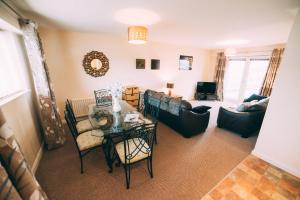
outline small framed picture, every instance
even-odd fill
[[[145,59],[136,59],[136,69],[145,69]]]
[[[179,70],[192,70],[193,56],[190,56],[180,55],[179,62]]]
[[[154,70],[159,70],[160,68],[160,60],[156,59],[151,59],[151,69]]]

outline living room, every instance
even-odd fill
[[[29,0],[21,1],[0,0],[0,31],[1,51],[0,123],[1,155],[1,176],[9,182],[0,182],[5,189],[1,191],[0,199],[122,199],[300,199],[299,132],[299,120],[297,104],[300,95],[297,88],[299,73],[298,59],[299,43],[299,0],[279,1],[259,1],[243,2],[232,0],[226,4],[220,1],[150,1],[74,1],[67,0],[46,2]],[[16,165],[7,163],[7,151],[18,152],[27,164],[25,168],[26,178],[23,184],[16,181],[20,174],[14,172]],[[142,162],[128,161],[125,155],[130,148],[125,145],[137,139],[142,129],[152,132],[141,141],[143,148],[137,148]],[[30,182],[28,192],[21,185]],[[112,110],[101,109],[104,104]],[[39,183],[33,183],[36,178]]]

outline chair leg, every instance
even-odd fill
[[[129,189],[130,185],[130,165],[124,165],[125,174],[126,180],[126,189]]]
[[[150,175],[151,178],[153,178],[153,173],[152,162],[152,158],[148,159],[147,160],[147,165],[148,171]]]

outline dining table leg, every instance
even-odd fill
[[[113,169],[113,155],[114,157],[113,148],[113,144],[111,139],[109,137],[104,145],[103,143],[103,150],[104,152],[107,165],[109,168],[109,173],[112,173]]]

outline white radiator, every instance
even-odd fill
[[[83,98],[81,99],[71,99],[71,102],[73,110],[74,111],[75,117],[80,117],[87,116],[88,114],[88,106],[91,104],[95,104],[95,98]]]

